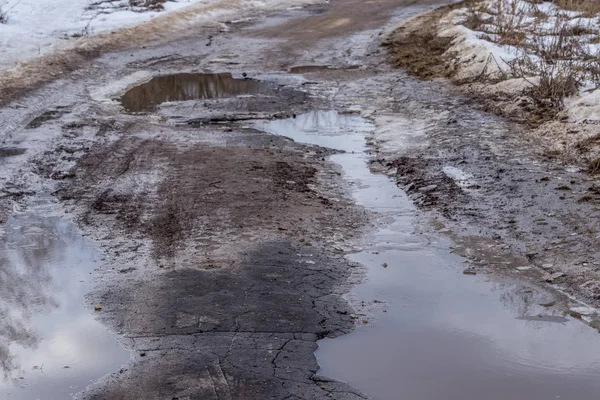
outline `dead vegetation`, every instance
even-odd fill
[[[445,62],[448,50],[451,46],[452,38],[445,38],[437,36],[439,20],[451,9],[456,6],[447,6],[420,16],[414,20],[414,24],[401,26],[381,45],[387,48],[392,63],[398,67],[406,70],[411,74],[422,79],[432,79],[438,77],[452,77],[453,73],[451,66]]]
[[[519,78],[528,83],[523,93],[545,110],[553,109],[557,112],[564,108],[564,98],[577,94],[584,84],[591,82],[600,88],[600,52],[589,45],[600,42],[600,31],[597,20],[585,19],[583,15],[592,14],[596,16],[600,6],[600,2],[583,0],[564,0],[555,2],[568,9],[582,13],[577,17],[556,8],[551,14],[539,7],[539,0],[520,1],[514,0],[469,0],[458,5],[467,9],[463,25],[479,33],[481,38],[495,44],[508,47],[515,57],[511,59],[498,59],[491,54],[478,75],[457,83],[462,84],[481,82],[497,83],[505,80]],[[438,35],[438,23],[441,16],[459,6],[446,7],[441,13],[430,14],[419,25],[424,28],[409,32],[404,27],[397,31],[386,44],[390,47],[390,54],[395,64],[422,78],[441,76],[452,77],[453,69],[447,61],[453,57],[448,52],[453,38],[443,38]]]
[[[100,13],[109,13],[115,10],[128,9],[135,12],[158,11],[164,10],[164,4],[169,0],[99,0],[92,2],[88,8],[91,10],[97,11]]]
[[[0,6],[0,24],[4,24],[8,22],[8,11],[7,11],[3,8],[4,4],[3,4],[1,5]]]
[[[129,0],[129,4],[130,8],[134,9],[155,10],[164,10],[164,3],[168,0]]]
[[[571,10],[579,12],[579,17],[555,7],[551,13],[545,8],[541,8],[538,0],[468,0],[462,3],[444,8],[439,12],[429,13],[419,24],[421,29],[409,31],[406,26],[395,32],[387,43],[394,63],[420,78],[430,78],[438,76],[452,77],[454,70],[447,61],[453,57],[448,53],[453,37],[439,37],[438,24],[441,17],[454,9],[462,7],[467,9],[462,25],[478,33],[482,39],[507,48],[515,55],[512,59],[498,59],[491,54],[478,75],[457,83],[462,84],[480,82],[496,83],[500,81],[517,78],[523,79],[529,85],[523,92],[545,110],[552,109],[559,111],[564,107],[564,98],[577,94],[584,84],[590,82],[600,87],[600,52],[589,45],[600,42],[598,21],[582,17],[600,11],[600,2],[583,0],[564,0],[555,2]]]
[[[489,2],[469,2],[465,26],[477,32],[483,32],[483,39],[496,44],[511,47],[516,57],[511,60],[494,60],[500,67],[496,69],[502,71],[503,79],[522,78],[530,85],[524,92],[536,102],[560,111],[564,106],[564,98],[577,94],[583,85],[588,81],[600,83],[598,77],[600,53],[589,46],[600,38],[596,20],[584,19],[580,13],[577,17],[560,8],[553,9],[551,14],[539,7],[538,1],[495,0],[490,8]],[[589,1],[562,1],[574,10],[588,14],[595,10]],[[598,2],[592,3],[600,10]],[[491,77],[482,76],[484,80]]]
[[[590,18],[595,16],[600,13],[600,2],[597,0],[554,0],[554,4],[561,8],[565,10],[578,12],[582,13],[582,16]]]
[[[600,0],[556,0],[552,2],[537,0],[466,0],[420,16],[394,32],[386,43],[392,63],[421,78],[428,79],[447,77],[486,111],[502,115],[530,127],[532,132],[555,137],[561,129],[570,134],[568,140],[561,140],[561,151],[553,143],[547,148],[558,152],[561,159],[581,163],[591,174],[600,174],[600,141],[595,139],[596,125],[584,121],[587,127],[574,126],[580,122],[570,122],[565,99],[584,95],[600,89]],[[452,28],[460,24],[472,31],[470,35],[460,36],[462,31]],[[476,43],[489,43],[489,47],[462,41],[474,36],[480,40]]]

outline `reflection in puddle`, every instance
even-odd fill
[[[153,78],[149,81],[129,90],[120,98],[125,109],[130,112],[153,111],[157,105],[167,102],[201,99],[227,98],[242,95],[247,95],[267,93],[275,88],[274,84],[247,78],[237,79],[232,77],[230,73],[209,74],[195,73],[183,73],[171,75],[159,76]]]
[[[0,367],[2,371],[0,387],[4,393],[18,399],[66,399],[85,388],[91,381],[119,368],[129,359],[129,355],[118,343],[113,335],[100,324],[84,303],[84,295],[93,288],[92,275],[94,267],[94,258],[98,256],[91,244],[79,234],[73,224],[53,215],[51,206],[35,206],[32,211],[13,215],[0,231]]]
[[[387,176],[369,172],[364,135],[374,127],[359,116],[346,116],[331,112],[314,112],[289,120],[273,121],[261,126],[264,130],[300,141],[346,150],[345,154],[333,155],[331,159],[343,167],[344,175],[358,204],[383,215],[385,222],[368,240],[365,251],[353,254],[349,258],[368,267],[367,281],[354,289],[353,296],[360,301],[384,301],[386,309],[373,311],[377,319],[341,338],[320,340],[317,353],[322,375],[345,381],[376,399],[402,400],[561,399],[595,399],[600,391],[600,336],[590,327],[539,305],[532,292],[486,282],[477,277],[462,275],[462,259],[448,252],[449,243],[442,239],[433,245],[413,233],[413,226],[416,210],[410,201]]]

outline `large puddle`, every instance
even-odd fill
[[[24,213],[16,212],[0,230],[0,369],[0,396],[23,400],[68,399],[97,379],[120,368],[130,357],[109,331],[94,318],[93,311],[85,306],[84,297],[93,287],[93,272],[100,254],[85,238],[80,235],[74,225],[54,213],[51,202],[41,202]]]
[[[272,92],[276,86],[272,83],[246,78],[233,78],[230,73],[181,73],[170,75],[156,76],[149,81],[128,90],[121,98],[121,102],[124,108],[130,112],[154,111],[157,105],[168,102],[182,101],[202,99],[212,99],[225,98],[243,95],[252,95]]]
[[[413,232],[416,209],[402,191],[387,176],[370,173],[364,137],[373,127],[359,116],[317,111],[293,119],[273,121],[260,126],[266,131],[304,142],[345,150],[344,154],[335,155],[330,158],[343,167],[344,175],[358,204],[381,214],[383,222],[378,231],[368,238],[364,250],[348,257],[368,267],[367,280],[355,288],[352,294],[357,301],[382,302],[383,306],[372,313],[374,318],[348,335],[320,341],[317,353],[322,375],[345,381],[377,400],[441,400],[523,399],[532,400],[565,399],[598,399],[600,390],[600,335],[587,325],[540,305],[548,301],[544,295],[521,286],[491,283],[481,276],[463,275],[464,260],[450,253],[448,242],[441,238],[434,242]]]

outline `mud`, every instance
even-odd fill
[[[384,164],[420,208],[432,211],[438,227],[449,232],[457,244],[457,252],[469,257],[483,270],[525,278],[533,282],[549,282],[587,302],[597,305],[597,258],[595,218],[598,211],[593,193],[595,178],[573,166],[539,153],[540,145],[522,133],[519,127],[469,107],[469,99],[451,99],[441,96],[436,100],[414,98],[413,103],[399,106],[408,116],[423,99],[429,109],[427,126],[417,131],[418,142],[409,145],[390,159],[386,144],[381,143],[379,159],[373,166]],[[449,166],[458,170],[468,179],[461,182],[446,171]],[[438,91],[437,85],[433,84],[429,88]],[[532,268],[527,270],[516,269],[527,266]]]
[[[6,146],[4,147],[0,147],[0,158],[17,156],[20,155],[24,154],[27,150],[28,149],[10,146]]]
[[[334,71],[338,69],[327,66],[313,65],[307,65],[305,66],[295,66],[290,68],[289,71],[290,73],[299,74],[303,74],[319,72],[326,71]],[[343,69],[348,70],[358,69],[360,67],[356,65],[353,66],[349,66]]]
[[[399,381],[408,384],[415,399],[431,386],[434,399],[441,389],[415,377],[440,359],[441,367],[433,370],[441,383],[457,378],[456,399],[494,391],[511,373],[515,397],[555,394],[556,364],[566,391],[583,398],[597,366],[583,355],[593,353],[598,337],[586,322],[593,326],[598,314],[560,292],[582,295],[572,278],[596,280],[590,260],[558,276],[564,265],[545,256],[565,261],[592,244],[595,192],[589,192],[584,176],[530,153],[513,125],[475,109],[436,82],[419,82],[388,65],[381,42],[397,23],[438,3],[383,0],[367,2],[353,0],[264,13],[220,31],[202,26],[148,47],[102,54],[66,79],[60,79],[0,110],[2,145],[28,149],[24,154],[2,159],[0,211],[9,216],[45,190],[52,191],[69,217],[102,249],[103,261],[86,303],[91,314],[111,330],[133,356],[128,363],[77,394],[79,398],[112,399],[145,398],[272,399],[397,397]],[[119,99],[129,89],[150,82],[153,77],[196,74],[198,70],[267,82],[270,88],[247,95],[219,96],[165,102],[141,114],[124,112]],[[367,353],[379,342],[386,351],[391,371],[377,388],[365,382],[366,372],[383,371]],[[355,351],[335,351],[318,353],[328,378],[317,374],[316,341],[325,338]],[[385,174],[372,175],[365,162],[374,170],[390,174],[407,193],[373,190],[370,179],[387,180]],[[553,355],[551,361],[528,355],[526,368],[520,368],[513,349]],[[408,306],[390,295],[389,307],[379,295],[387,290],[415,299],[409,313],[401,312]],[[553,343],[550,351],[532,333],[537,323]],[[350,289],[366,275],[369,280],[358,287],[369,297],[356,302]],[[382,233],[379,251],[362,249],[375,232]],[[163,101],[165,91],[158,85],[147,92],[153,103]],[[513,297],[541,304],[524,309],[502,299]],[[479,281],[506,282],[507,276],[515,280],[500,296],[493,284]],[[509,358],[490,350],[491,342],[502,339]],[[326,70],[289,71],[293,66],[328,65]],[[396,225],[385,210],[399,211],[406,219]],[[346,159],[361,175],[349,180]],[[433,325],[430,317],[441,314],[453,317]],[[482,377],[480,385],[466,385],[469,376]],[[62,105],[70,112],[44,117]],[[568,240],[563,247],[549,248],[560,238]],[[486,358],[470,351],[475,341]],[[26,130],[28,123],[41,115],[43,120]],[[583,190],[592,200],[578,204]],[[357,324],[383,330],[354,330]],[[358,363],[344,357],[354,355],[366,359]],[[378,198],[386,208],[369,207]],[[465,351],[441,353],[446,347]],[[519,331],[527,338],[516,345]],[[538,377],[549,384],[535,386]],[[481,332],[482,322],[493,331]],[[380,274],[370,275],[375,263]],[[567,184],[572,190],[554,190]],[[568,349],[578,349],[571,359]],[[463,275],[465,268],[477,275]]]
[[[337,148],[346,153],[332,155],[331,160],[338,164],[356,202],[378,216],[378,225],[362,242],[361,251],[348,255],[349,259],[367,267],[367,280],[351,291],[359,324],[355,331],[339,338],[321,340],[316,354],[320,365],[319,375],[337,378],[378,399],[397,399],[400,392],[405,399],[460,399],[485,397],[491,390],[497,396],[510,398],[525,395],[530,399],[545,399],[549,397],[566,397],[575,392],[585,398],[592,398],[598,389],[595,377],[600,370],[594,356],[588,356],[591,346],[600,348],[600,339],[594,329],[552,307],[555,303],[553,293],[522,282],[505,280],[498,284],[464,278],[461,258],[452,254],[447,240],[420,237],[413,229],[419,211],[390,177],[369,171],[369,151],[365,139],[376,127],[359,116],[320,111],[265,124],[263,130],[290,137],[297,141]],[[469,177],[448,166],[442,171],[457,188],[473,189]],[[578,344],[567,348],[547,346],[547,343],[571,341]],[[532,349],[545,348],[541,353]],[[512,336],[514,329],[520,334]]]

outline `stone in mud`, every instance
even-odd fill
[[[577,307],[572,307],[571,306],[570,311],[581,315],[588,316],[593,314],[596,313],[596,309],[592,307],[583,306],[579,306]]]
[[[557,279],[562,277],[566,275],[565,274],[561,272],[557,272],[553,274],[548,274],[544,276],[543,280],[549,283],[552,283]]]
[[[26,152],[26,149],[12,146],[3,146],[5,147],[0,147],[0,158],[7,157],[11,157],[23,154]]]
[[[464,276],[465,275],[477,275],[477,271],[473,268],[468,268],[463,271]]]
[[[437,189],[438,186],[434,184],[430,185],[420,188],[419,189],[420,192],[427,193],[431,192]]]

